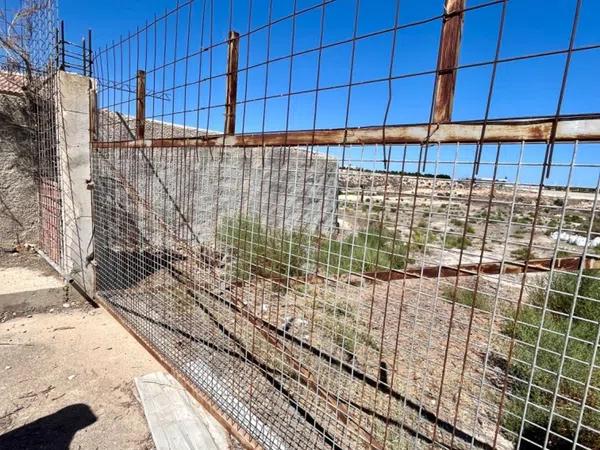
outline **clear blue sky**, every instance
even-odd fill
[[[264,130],[313,129],[315,94],[310,92],[289,97],[290,114],[287,93],[316,89],[317,51],[293,58],[290,84],[290,58],[269,65],[267,84],[265,64],[240,74],[238,100],[263,98],[265,89],[270,100],[246,103],[244,119],[240,121],[242,106],[238,107],[238,131],[257,131]],[[555,113],[565,60],[565,54],[499,64],[489,118],[551,115]],[[567,48],[577,0],[509,0],[500,57],[504,58]],[[189,53],[209,43],[225,42],[231,19],[232,27],[243,35],[268,23],[269,0],[252,0],[252,22],[248,24],[249,0],[234,0],[232,16],[228,0],[215,0],[212,38],[206,18],[202,35],[202,9],[210,11],[211,0],[196,0],[190,11],[187,7],[181,11],[177,49],[173,46],[175,16],[167,24],[168,47],[163,49],[164,27],[158,29],[158,64],[186,54],[187,19],[191,18]],[[93,29],[94,48],[104,47],[176,5],[170,1],[108,0],[96,2],[61,0],[60,15],[66,21],[67,38],[76,39]],[[223,108],[212,108],[209,116],[206,110],[199,115],[182,113],[185,104],[188,110],[223,103],[225,81],[223,77],[213,80],[210,99],[208,82],[194,84],[171,93],[167,102],[155,101],[150,107],[150,115],[172,114],[168,119],[194,126],[222,129]],[[429,23],[400,30],[397,34],[392,75],[397,76],[435,70],[441,19]],[[600,100],[600,48],[574,53],[562,108],[562,114],[599,113]],[[421,123],[429,121],[434,75],[428,74],[393,80],[388,124]],[[502,3],[467,12],[465,17],[460,65],[493,60]],[[453,120],[482,119],[490,81],[491,65],[459,70]],[[356,42],[353,82],[376,80],[388,77],[393,37],[391,32]],[[384,81],[352,87],[348,119],[348,126],[382,125],[388,98],[388,82]],[[324,7],[324,44],[343,41],[353,36],[356,0],[336,0]],[[352,42],[325,49],[321,54],[320,89],[348,84]],[[394,27],[397,2],[393,0],[360,0],[357,36]],[[348,87],[320,91],[318,98],[315,127],[320,128],[343,127],[346,119]],[[575,47],[600,45],[600,0],[583,0]],[[295,52],[318,47],[322,7],[297,16],[295,23],[297,32],[293,44]],[[399,25],[441,15],[443,0],[400,0]],[[240,69],[266,60],[267,28],[251,35],[249,52],[247,38],[240,41]],[[285,20],[271,27],[270,59],[290,55],[293,20]],[[184,65],[179,63],[174,74],[164,71],[149,73],[148,85],[160,91],[162,85],[182,84],[185,80]],[[221,74],[225,69],[225,46],[214,49],[212,73],[205,53],[200,77]],[[292,14],[294,0],[272,0],[272,20]],[[596,147],[582,146],[578,162],[600,162]],[[113,73],[110,78],[122,80],[132,79],[137,63],[125,64],[124,73]],[[200,60],[189,60],[187,82],[198,81]],[[596,184],[598,169],[588,169],[586,175],[576,178],[582,185]],[[323,0],[296,0],[297,11],[319,3]],[[527,151],[526,161],[536,162],[541,160],[544,151]],[[155,65],[151,51],[148,58],[141,57],[139,65],[149,68]],[[533,169],[527,169],[526,180],[535,183],[540,179]],[[557,162],[565,162],[572,152],[568,150],[557,152]],[[469,165],[460,165],[458,176],[470,174]],[[564,182],[564,170],[557,168],[556,183]],[[465,146],[460,156],[468,161],[472,150]],[[482,0],[467,0],[468,7],[489,2]],[[449,161],[454,159],[454,149],[443,149]],[[132,112],[130,104],[121,106],[122,112]],[[449,166],[440,166],[439,172],[449,172]],[[507,167],[502,169],[509,178],[513,175]],[[125,61],[131,56],[124,52]]]

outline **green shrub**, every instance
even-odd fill
[[[564,219],[565,223],[569,222],[575,224],[579,224],[584,223],[585,220],[581,215],[577,214],[565,214]]]
[[[344,274],[350,272],[359,273],[363,271],[371,271],[391,269],[402,269],[407,265],[405,256],[406,246],[398,240],[394,246],[394,238],[391,232],[376,227],[370,228],[368,232],[361,231],[349,236],[345,240],[324,239],[321,246],[318,259],[324,266],[328,275]]]
[[[411,236],[410,251],[411,257],[420,254],[422,254],[424,249],[429,245],[429,246],[436,242],[438,237],[438,233],[431,231],[424,230],[418,229],[413,229]]]
[[[600,300],[600,280],[593,278],[599,276],[598,271],[584,271],[578,290],[576,274],[556,274],[551,283],[551,289],[546,306],[547,311],[542,324],[542,311],[545,293],[544,284],[529,295],[529,304],[523,305],[519,316],[505,326],[503,332],[510,336],[514,333],[515,343],[512,361],[509,370],[512,377],[511,393],[507,401],[507,412],[504,417],[504,425],[515,434],[519,432],[525,411],[524,406],[530,377],[533,385],[528,395],[527,421],[524,425],[523,437],[541,446],[544,442],[546,431],[549,427],[556,434],[574,440],[588,377],[593,388],[588,390],[585,409],[582,416],[582,424],[594,430],[600,430],[600,414],[591,409],[600,409],[600,371],[592,368],[594,348],[598,330],[598,319],[600,315],[600,302],[588,299]],[[600,448],[600,434],[581,427],[577,444],[596,449]],[[573,444],[550,435],[548,449],[573,448]],[[554,392],[558,387],[558,392],[552,424],[550,424],[550,412]],[[575,304],[573,321],[569,332],[568,325],[576,290],[579,296]],[[564,350],[566,355],[561,368],[559,356]],[[534,350],[539,337],[538,356],[534,359]],[[597,352],[595,366],[600,365],[600,352]],[[523,443],[521,448],[534,447],[530,444]],[[537,424],[541,429],[529,423]]]
[[[535,259],[536,257],[533,252],[533,251],[530,252],[528,247],[520,247],[510,252],[511,256],[512,257],[518,260],[522,260]]]
[[[524,224],[531,224],[534,222],[533,221],[532,217],[527,216],[523,215],[524,216],[518,215],[517,217],[516,215],[513,222],[515,223]]]
[[[474,308],[484,311],[492,311],[492,298],[487,294],[479,292],[476,293],[472,290],[460,287],[457,287],[456,292],[453,287],[448,287],[443,290],[443,296],[447,299],[463,305],[471,307],[474,305]]]
[[[464,221],[462,219],[452,218],[450,221],[451,224],[457,226],[457,227],[461,227],[464,225]]]
[[[307,262],[307,255],[310,244],[309,234],[297,232],[288,232],[264,227],[260,222],[244,218],[232,218],[224,221],[219,230],[218,236],[221,241],[226,243],[234,248],[235,264],[235,274],[238,278],[247,279],[251,273],[265,277],[271,277],[281,275],[293,277],[302,275]]]
[[[224,221],[219,230],[218,239],[230,247],[235,260],[233,265],[236,277],[246,279],[252,274],[268,278],[280,276],[287,277],[296,277],[315,271],[318,261],[321,272],[325,271],[327,275],[345,274],[351,272],[373,271],[404,268],[406,264],[406,246],[398,240],[394,243],[394,236],[392,232],[382,228],[376,223],[371,224],[368,231],[361,231],[339,240],[316,236],[299,231],[287,231],[263,226],[258,220],[233,218]]]
[[[451,249],[456,248],[465,249],[471,246],[472,244],[471,240],[467,237],[452,235],[447,235],[444,242],[445,249]]]

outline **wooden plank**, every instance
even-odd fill
[[[97,149],[106,148],[168,148],[224,146],[229,147],[261,147],[327,145],[363,145],[380,144],[385,137],[386,144],[421,144],[427,141],[428,124],[400,125],[384,127],[349,128],[346,134],[343,128],[325,130],[243,134],[225,136],[221,135],[212,135],[199,137],[143,140],[142,139],[110,142],[96,142],[92,145]],[[488,122],[483,142],[546,142],[550,137],[553,124],[553,118],[533,121]],[[431,130],[430,143],[476,143],[480,140],[483,123],[451,123],[438,125]],[[558,122],[555,141],[600,141],[600,119],[562,119]]]
[[[143,140],[145,136],[145,109],[146,87],[146,73],[142,70],[138,70],[136,80],[136,140]]]
[[[175,449],[188,450],[225,450],[229,448],[229,442],[226,430],[206,411],[195,400],[172,376],[163,372],[157,372],[135,378],[135,382],[154,442],[157,450],[171,450]]]
[[[230,30],[228,48],[227,71],[226,100],[225,110],[226,108],[224,132],[227,135],[231,135],[235,134],[237,94],[238,74],[239,40],[239,33]]]
[[[458,65],[463,24],[464,11],[466,0],[446,0],[445,5],[445,13],[442,28],[442,32],[438,60],[438,67],[436,79],[436,93],[434,105],[433,123],[438,123],[449,122],[451,119],[457,72],[455,68]]]

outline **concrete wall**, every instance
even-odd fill
[[[177,236],[200,243],[214,242],[217,223],[222,224],[224,219],[244,216],[275,228],[296,229],[302,226],[305,231],[329,230],[335,225],[337,208],[338,165],[336,160],[317,154],[310,155],[305,149],[276,148],[272,149],[187,149],[107,150],[94,153],[97,233],[104,237],[103,245],[122,248],[130,242],[134,246],[149,244],[162,248],[178,245],[170,237]]]
[[[18,244],[29,243],[36,244],[38,240],[39,213],[37,185],[35,180],[36,170],[34,154],[36,150],[33,144],[29,121],[24,112],[24,101],[19,95],[0,94],[0,247],[4,249],[12,249]]]

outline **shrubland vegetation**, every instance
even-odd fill
[[[366,231],[359,231],[339,240],[328,237],[319,237],[307,232],[296,230],[290,231],[265,227],[259,221],[246,218],[232,218],[225,221],[219,230],[219,240],[231,247],[235,258],[234,268],[237,278],[246,279],[253,274],[267,278],[280,277],[295,277],[314,272],[319,266],[319,272],[328,275],[338,275],[390,269],[403,269],[406,265],[406,246],[394,238],[393,233],[375,223]]]
[[[576,273],[555,274],[550,283],[550,291],[546,303],[545,298],[547,283],[532,291],[517,317],[506,324],[502,332],[515,338],[515,347],[509,371],[512,379],[504,420],[505,427],[518,435],[524,417],[523,436],[539,446],[523,442],[520,448],[540,448],[544,443],[547,429],[573,441],[578,433],[577,444],[596,449],[600,448],[600,436],[589,429],[600,430],[600,354],[596,348],[599,330],[600,308],[600,271],[586,270],[579,282]],[[553,449],[574,448],[573,444],[550,433],[547,447]],[[551,421],[550,412],[555,401],[554,412]],[[578,430],[577,425],[580,419],[583,426]],[[536,356],[535,345],[539,346]],[[528,405],[525,412],[525,399]],[[528,390],[530,378],[532,385]]]

